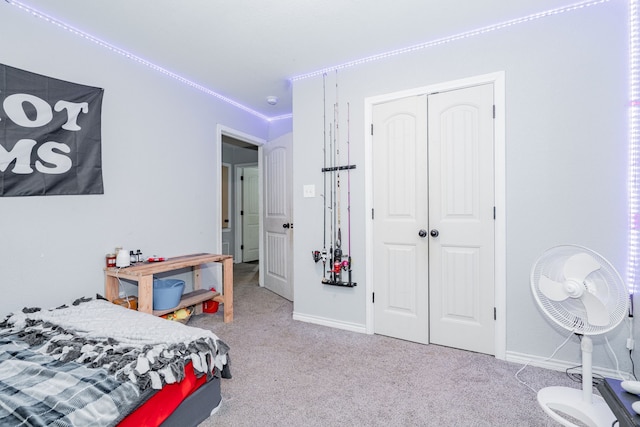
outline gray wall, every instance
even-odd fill
[[[201,252],[216,252],[221,228],[216,220],[220,183],[214,166],[220,158],[220,147],[216,145],[218,123],[265,140],[270,132],[268,123],[123,57],[1,2],[0,7],[0,42],[1,62],[11,66],[69,81],[104,88],[102,124],[102,152],[105,195],[0,198],[0,247],[0,315],[28,306],[55,306],[103,291],[104,255],[119,245],[132,249],[142,248],[143,253],[170,256]],[[204,272],[204,277],[215,281],[216,271]]]
[[[358,168],[352,172],[351,200],[354,279],[359,286],[349,289],[320,285],[321,264],[314,264],[308,253],[322,247],[322,198],[303,198],[303,185],[313,184],[322,189],[323,133],[323,84],[321,76],[294,82],[294,221],[296,228],[294,240],[295,302],[294,308],[296,315],[351,328],[365,328],[368,297],[365,293],[365,223],[370,220],[365,208],[365,179],[367,175],[363,143],[370,123],[364,115],[365,98],[500,71],[506,72],[506,248],[507,316],[506,347],[508,355],[528,355],[547,358],[569,333],[552,326],[537,307],[530,291],[529,274],[535,258],[550,246],[573,243],[583,245],[602,253],[625,275],[627,254],[627,118],[628,110],[627,67],[628,45],[626,2],[613,1],[606,3],[520,24],[484,34],[338,71],[340,110],[344,120],[346,103],[350,103],[351,161]],[[624,346],[627,330],[621,327],[608,335],[616,350],[621,369],[630,370],[628,353]],[[596,337],[595,363],[604,368],[615,368],[602,343],[603,337]],[[580,348],[575,341],[555,356],[561,360],[579,362]],[[336,75],[329,74],[327,102],[331,117]]]

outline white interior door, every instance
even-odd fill
[[[291,252],[293,237],[293,230],[291,205],[292,192],[291,187],[292,165],[292,155],[291,151],[292,135],[288,134],[267,143],[263,146],[264,166],[264,264],[264,286],[274,292],[289,300],[293,301],[293,290]]]
[[[374,203],[373,226],[374,332],[420,343],[428,343],[428,238],[419,236],[420,230],[428,228],[427,203],[427,173],[426,169],[427,131],[426,124],[427,110],[426,95],[395,100],[374,106],[372,143]]]
[[[489,354],[495,353],[494,286],[495,281],[494,262],[494,149],[493,84],[478,86],[435,94],[428,97],[429,121],[429,208],[430,240],[430,341],[434,343]]]
[[[258,166],[253,167],[246,167],[242,168],[242,207],[241,211],[242,215],[242,262],[248,262],[259,260],[259,242],[260,238],[259,217],[259,177]]]
[[[373,182],[373,246],[374,332],[422,343],[428,342],[491,354],[495,353],[494,310],[494,181],[493,84],[488,84],[441,93],[409,97],[374,105],[372,109],[373,123],[372,148]]]

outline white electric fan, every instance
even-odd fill
[[[592,427],[611,426],[616,418],[602,398],[592,393],[592,359],[593,343],[590,336],[607,333],[619,325],[627,314],[629,298],[627,289],[620,275],[608,261],[598,254],[586,248],[572,245],[553,247],[544,252],[534,264],[531,273],[531,286],[533,294],[542,311],[555,323],[565,329],[583,336],[581,343],[582,357],[582,390],[565,387],[549,387],[541,389],[537,396],[539,403],[546,413],[565,426],[576,426],[558,413],[563,413]]]

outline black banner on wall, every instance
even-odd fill
[[[101,114],[103,89],[62,81],[0,64],[0,196],[25,196],[103,194],[101,155]]]

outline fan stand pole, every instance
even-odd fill
[[[588,405],[591,405],[593,400],[593,382],[592,363],[593,343],[591,337],[584,335],[581,341],[582,363],[582,390],[583,402]]]
[[[539,390],[537,397],[539,403],[543,410],[552,418],[567,427],[580,427],[561,415],[566,415],[580,421],[590,427],[610,426],[617,419],[601,396],[594,396],[592,390],[592,355],[593,347],[592,338],[584,335],[581,344],[583,369],[582,376],[582,390],[566,387],[553,386]]]

